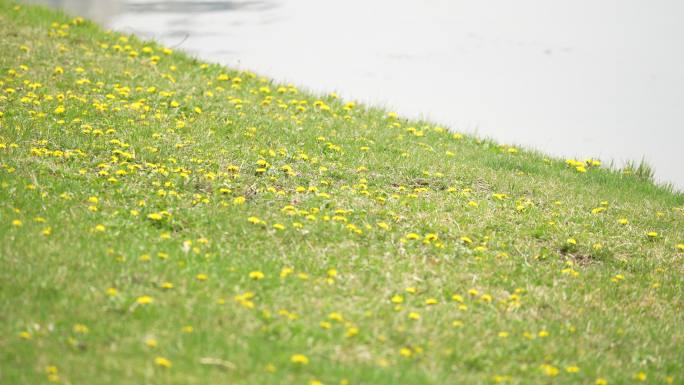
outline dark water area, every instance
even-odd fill
[[[319,92],[335,91],[343,97],[384,107],[407,116],[429,119],[452,129],[534,149],[557,156],[582,159],[594,157],[620,168],[628,161],[646,161],[655,169],[657,181],[671,183],[684,191],[684,24],[679,20],[684,13],[684,2],[671,0],[608,0],[598,1],[494,0],[490,1],[462,0],[352,0],[342,1],[296,0],[249,1],[45,0],[40,2],[98,21],[105,27],[157,40],[174,49],[183,50],[204,59],[255,72]]]

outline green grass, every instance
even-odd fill
[[[206,63],[120,33],[104,32],[92,23],[44,9],[0,1],[0,384],[304,384],[681,384],[684,380],[684,301],[683,297],[684,195],[641,178],[582,161],[567,161],[449,131],[428,122],[407,120],[382,110],[309,93],[252,74]],[[301,354],[307,362],[292,362]]]

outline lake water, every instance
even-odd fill
[[[319,92],[336,91],[345,98],[383,106],[406,116],[426,118],[460,131],[565,157],[596,157],[620,167],[628,160],[645,160],[656,169],[656,178],[684,190],[684,22],[684,3],[680,0],[353,0],[338,1],[310,0],[217,1],[107,0],[38,0],[96,20],[109,28],[153,38],[174,49],[184,50],[201,58],[252,71]]]

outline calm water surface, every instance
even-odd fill
[[[222,1],[212,0],[159,1],[143,0],[38,0],[96,20],[110,28],[158,40],[174,49],[181,49],[205,59],[255,72],[321,92],[337,91],[343,97],[383,106],[408,116],[426,118],[456,129],[566,157],[596,157],[621,167],[628,160],[645,160],[655,168],[658,181],[672,183],[684,191],[684,22],[684,2],[677,0],[488,0],[347,0],[343,1],[303,0]]]

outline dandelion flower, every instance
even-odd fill
[[[171,365],[171,361],[166,358],[159,356],[154,359],[154,363],[158,366],[165,368],[171,368],[172,364]]]
[[[151,296],[145,295],[143,296],[141,296],[136,299],[136,303],[141,305],[145,305],[150,304],[154,302],[154,300]]]
[[[295,354],[291,356],[291,362],[297,364],[302,365],[306,365],[310,362],[309,361],[308,357],[302,354]]]
[[[249,273],[249,278],[250,278],[254,280],[260,280],[264,278],[265,276],[263,272],[259,271],[253,271]]]

